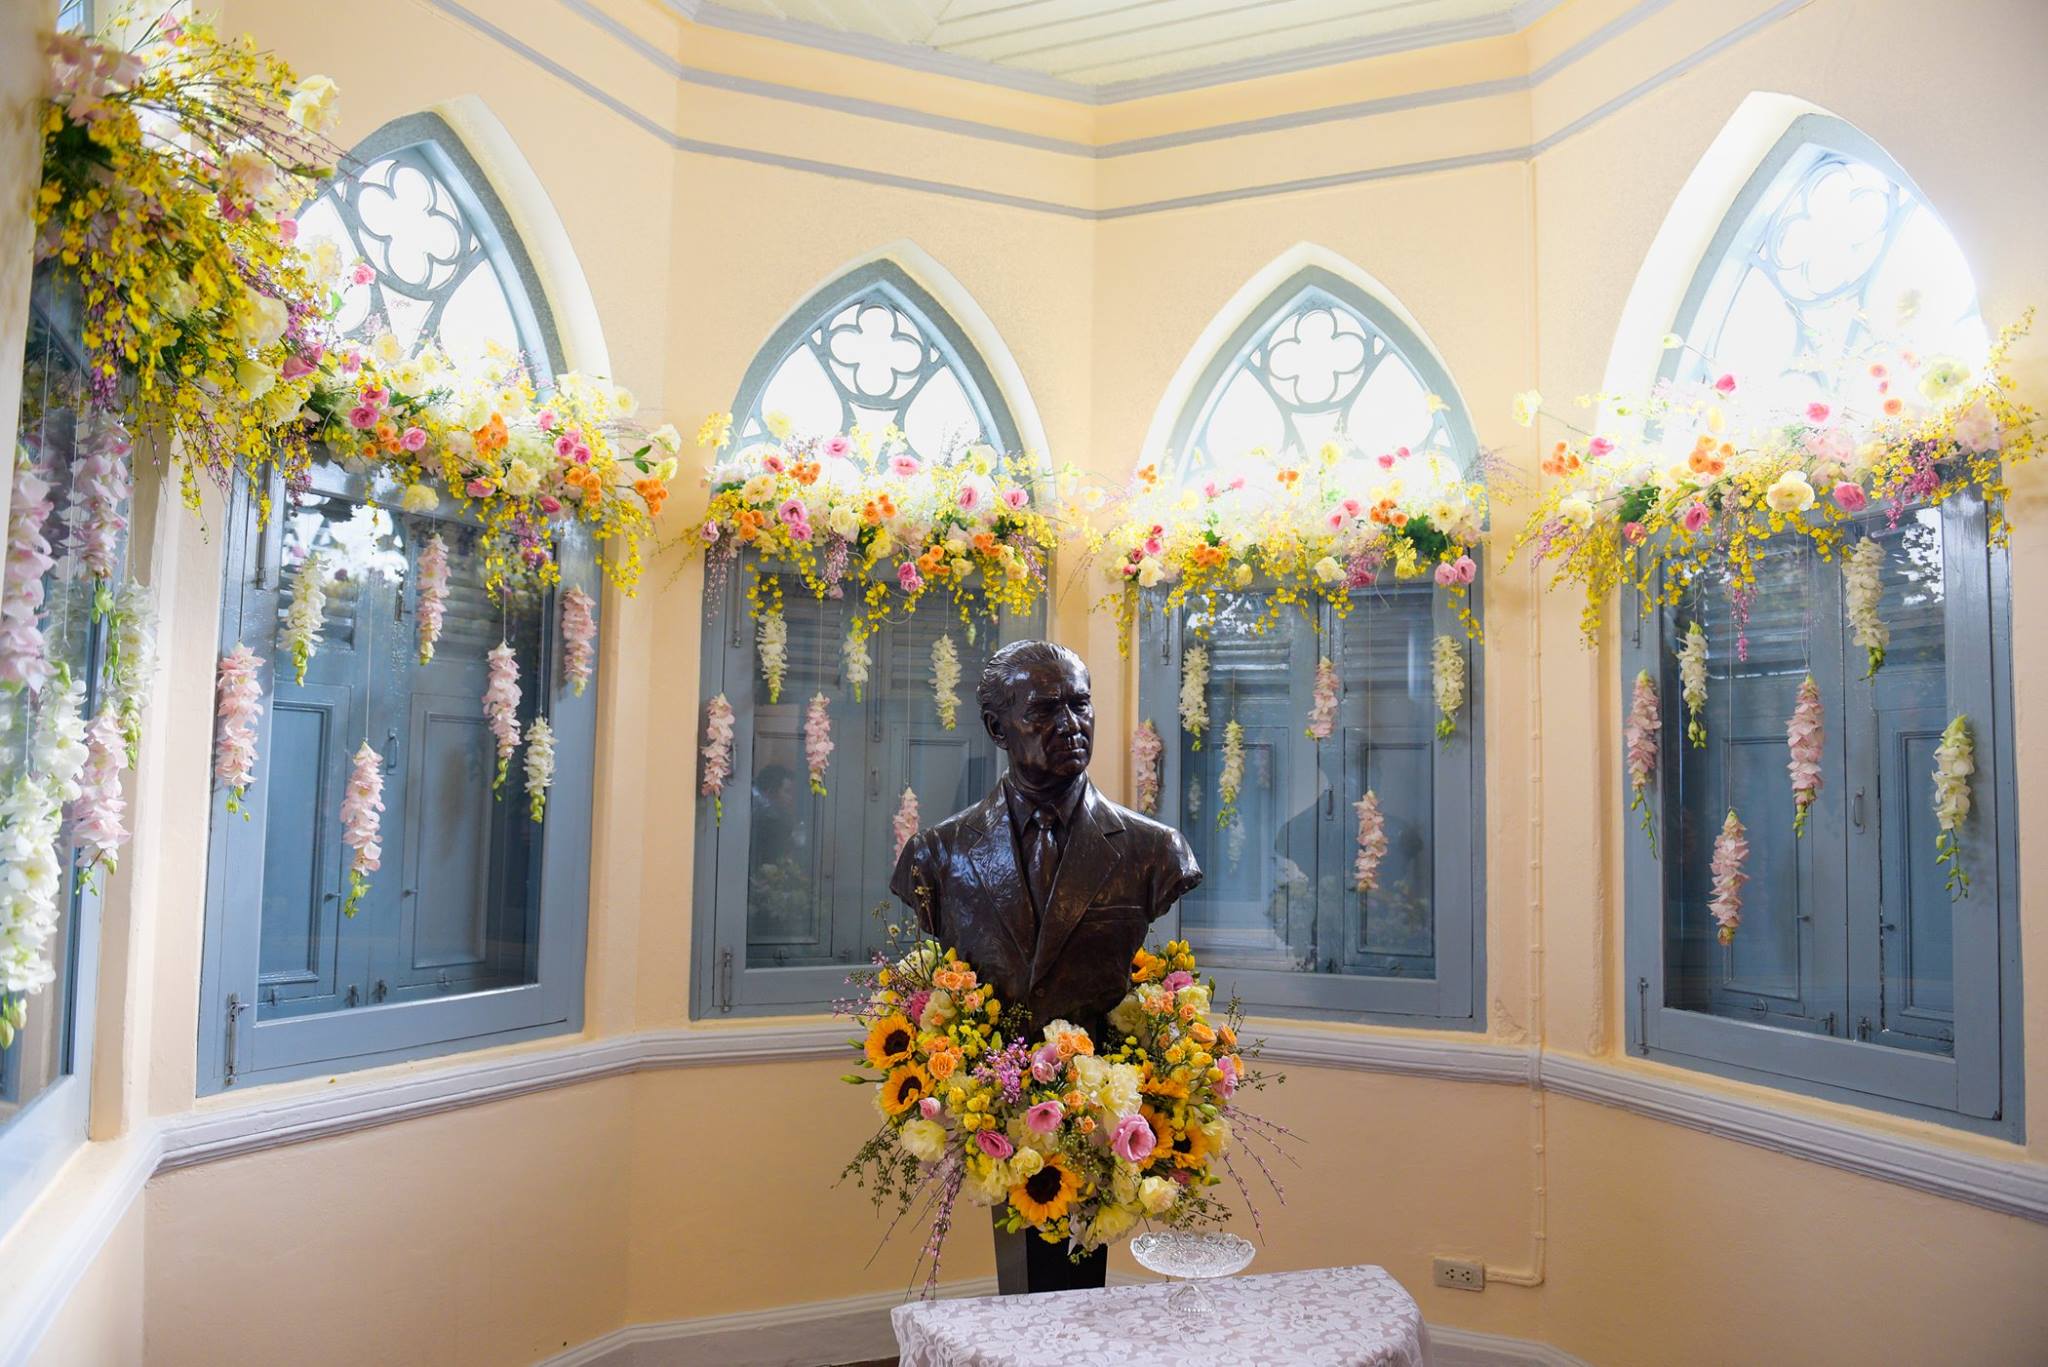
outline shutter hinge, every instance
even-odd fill
[[[1831,1036],[1836,1033],[1837,1012],[1831,1010],[1827,1014],[1823,1021],[1824,1032]]]
[[[248,1010],[253,1003],[241,1001],[239,995],[231,992],[226,1001],[224,1085],[233,1086],[237,1075],[238,1020],[241,1013]]]
[[[733,952],[728,948],[721,951],[719,973],[719,1008],[721,1012],[728,1013],[733,1009],[732,989]]]
[[[1857,1026],[1857,1036],[1860,1041],[1867,1042],[1871,1036],[1871,1023],[1867,1015],[1859,1018]]]
[[[1639,976],[1637,985],[1638,999],[1637,1052],[1641,1055],[1648,1055],[1647,1038],[1647,976]]]

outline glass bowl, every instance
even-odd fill
[[[1249,1265],[1256,1253],[1255,1246],[1241,1237],[1226,1233],[1196,1233],[1169,1230],[1136,1235],[1130,1242],[1132,1256],[1144,1268],[1176,1280],[1168,1295],[1168,1309],[1187,1314],[1211,1313],[1213,1308],[1200,1282],[1237,1273]]]

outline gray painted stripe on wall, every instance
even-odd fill
[[[459,20],[586,94],[679,151],[816,174],[841,179],[1086,220],[1102,221],[1343,186],[1412,175],[1531,160],[1811,2],[1785,0],[1531,144],[1097,209],[686,137],[666,127],[453,0],[427,0],[428,4]],[[1670,0],[1645,0],[1660,6]]]

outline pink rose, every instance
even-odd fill
[[[569,434],[564,434],[557,437],[554,443],[554,451],[559,458],[567,459],[572,455],[576,444]]]
[[[552,431],[558,422],[558,417],[552,409],[543,409],[536,420],[541,431]]]
[[[363,358],[360,352],[352,349],[343,353],[340,365],[344,374],[354,374],[359,370],[362,364]]]
[[[579,464],[588,464],[592,458],[592,449],[587,445],[578,443],[572,454],[574,460]]]
[[[1630,545],[1640,544],[1645,538],[1646,531],[1642,523],[1638,521],[1629,521],[1623,525],[1622,532],[1625,542]]]
[[[1722,395],[1732,394],[1737,387],[1737,381],[1732,373],[1724,373],[1714,383],[1714,389]]]
[[[371,283],[375,277],[375,273],[372,267],[366,262],[358,262],[353,268],[350,274],[350,279],[352,283],[359,286]]]
[[[1227,1100],[1234,1094],[1242,1075],[1242,1066],[1237,1057],[1233,1055],[1224,1055],[1217,1058],[1216,1065],[1222,1076],[1218,1083],[1218,1090],[1221,1096]]]
[[[1162,987],[1169,993],[1177,993],[1182,989],[1192,985],[1195,981],[1191,973],[1183,970],[1178,970],[1169,974],[1162,982]]]
[[[1035,1080],[1048,1084],[1058,1078],[1063,1070],[1063,1062],[1056,1044],[1048,1042],[1037,1050],[1032,1056],[1032,1070]]]
[[[798,521],[789,525],[789,534],[792,540],[802,544],[812,541],[813,529],[809,521]]]
[[[1594,436],[1588,444],[1588,455],[1596,459],[1610,454],[1614,448],[1612,441],[1602,436]]]
[[[287,357],[280,369],[280,379],[288,382],[312,373],[315,366],[301,355],[295,354]]]
[[[1014,1152],[1014,1146],[1005,1136],[992,1130],[980,1130],[975,1137],[977,1144],[984,1154],[999,1161],[1010,1157]]]
[[[1345,513],[1341,510],[1334,510],[1327,515],[1326,521],[1329,528],[1334,531],[1341,529],[1347,519]]]
[[[1868,496],[1861,486],[1855,482],[1843,481],[1835,485],[1831,492],[1831,496],[1842,510],[1852,514],[1863,510],[1868,504]]]
[[[1412,453],[1409,447],[1402,446],[1397,448],[1395,453],[1397,457],[1403,460],[1409,459]]]
[[[1434,580],[1439,587],[1451,587],[1457,583],[1456,572],[1452,564],[1446,562],[1437,564],[1433,573]]]
[[[1831,415],[1831,408],[1825,403],[1816,401],[1808,405],[1806,409],[1806,416],[1809,422],[1815,425],[1825,424]]]
[[[1229,491],[1237,491],[1243,489],[1246,484],[1246,476],[1242,475],[1237,475],[1230,480],[1227,487]]]
[[[919,1109],[921,1116],[926,1119],[938,1119],[942,1111],[942,1106],[938,1098],[931,1096],[926,1096],[919,1101]]]
[[[1377,462],[1382,469],[1392,469],[1396,462],[1395,456],[1391,453],[1385,453],[1377,457]]]
[[[538,501],[541,507],[546,514],[552,515],[558,513],[562,506],[560,500],[551,495],[542,495]]]
[[[363,404],[350,411],[349,420],[352,426],[360,430],[366,430],[375,426],[379,416],[378,410],[373,405]]]
[[[1354,517],[1358,516],[1363,510],[1363,503],[1358,499],[1354,497],[1342,500],[1340,506],[1347,515]]]
[[[1471,584],[1476,576],[1476,563],[1468,556],[1461,555],[1452,567],[1458,582],[1467,585]]]
[[[907,593],[917,593],[923,586],[923,581],[915,563],[906,561],[899,565],[897,573],[900,588]]]
[[[374,406],[381,406],[388,397],[387,391],[381,387],[371,386],[362,390],[360,397],[363,404]]]
[[[1028,1108],[1024,1122],[1034,1133],[1045,1135],[1053,1133],[1058,1129],[1064,1118],[1064,1108],[1058,1100],[1048,1100]]]
[[[1148,537],[1143,544],[1144,554],[1155,557],[1163,553],[1163,542],[1158,536]]]
[[[1220,496],[1221,490],[1220,486],[1213,479],[1203,483],[1202,490],[1205,497],[1212,500]]]
[[[472,498],[482,498],[487,497],[494,491],[494,486],[491,481],[483,478],[473,478],[465,487],[466,494]]]
[[[970,481],[962,484],[957,490],[956,501],[959,508],[964,511],[972,512],[981,504],[983,490],[975,483]]]
[[[427,444],[428,434],[421,428],[417,426],[412,426],[407,428],[400,439],[400,443],[407,451],[418,452]]]
[[[298,234],[298,225],[295,219],[283,218],[278,221],[278,230],[281,241],[287,245],[295,244]]]
[[[804,503],[799,499],[792,497],[784,502],[778,509],[778,515],[785,524],[794,525],[808,520],[808,511]]]
[[[916,457],[900,452],[890,458],[888,467],[891,474],[900,478],[908,478],[916,475],[922,468]]]
[[[1027,491],[1021,488],[1013,488],[1003,492],[1001,499],[1004,504],[1013,511],[1021,511],[1029,504],[1029,497]]]
[[[852,445],[848,438],[842,435],[836,435],[823,442],[823,450],[827,456],[835,458],[845,458],[851,453]]]
[[[1711,519],[1711,512],[1704,502],[1696,501],[1687,506],[1681,518],[1682,524],[1689,533],[1698,533],[1708,525]]]
[[[784,472],[787,464],[779,454],[771,453],[763,457],[763,469],[770,473],[779,474]]]
[[[1149,1124],[1143,1117],[1133,1115],[1119,1120],[1111,1134],[1111,1148],[1118,1158],[1136,1164],[1144,1162],[1152,1153],[1156,1145],[1156,1137]]]

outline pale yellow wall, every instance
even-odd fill
[[[849,264],[906,241],[985,317],[1022,377],[1049,455],[1119,479],[1139,460],[1164,394],[1219,308],[1273,259],[1306,241],[1384,285],[1443,357],[1484,441],[1528,469],[1538,440],[1505,421],[1507,396],[1531,383],[1562,397],[1597,388],[1636,270],[1694,162],[1751,90],[1783,90],[1856,121],[1917,176],[1969,250],[1994,317],[2048,297],[2039,233],[2048,187],[2012,171],[2048,104],[2031,68],[2048,42],[2048,10],[2024,0],[1816,0],[1537,158],[1099,222],[673,150],[657,136],[417,0],[232,2],[226,20],[343,84],[346,143],[412,110],[479,94],[541,188],[499,185],[524,223],[558,224],[564,261],[542,262],[558,311],[586,295],[600,329],[571,360],[611,371],[684,429],[730,400],[753,353],[787,311]],[[428,1342],[449,1363],[525,1362],[619,1326],[903,1287],[918,1240],[901,1234],[867,1265],[881,1228],[859,1192],[829,1186],[869,1119],[826,1062],[673,1070],[587,1084],[167,1174],[101,1257],[81,1298],[145,1306],[150,1362],[246,1360],[400,1361]],[[1285,1207],[1267,1197],[1265,1267],[1381,1261],[1444,1323],[1549,1341],[1599,1362],[1722,1363],[1766,1342],[1796,1361],[2019,1361],[2047,1327],[2031,1287],[2048,1268],[2048,1228],[1623,1113],[1512,1088],[1294,1068],[1261,1108],[1306,1135]],[[1675,0],[1601,54],[1522,94],[1097,161],[677,84],[650,59],[560,4],[490,5],[493,20],[675,134],[1096,208],[1538,139],[1762,11],[1765,4]],[[1614,662],[1575,644],[1576,609],[1516,568],[1487,583],[1487,1036],[1683,1079],[1615,1056],[1622,1026]],[[607,594],[586,1033],[594,1037],[686,1024],[701,572],[658,558],[636,600]],[[327,1086],[323,1078],[193,1105],[203,902],[204,775],[219,543],[166,520],[153,549],[178,687],[159,699],[142,775],[132,912],[108,938],[122,987],[102,1013],[97,1133]],[[696,65],[1092,143],[1513,74],[1548,59],[1624,11],[1620,0],[1578,0],[1519,36],[1098,111],[693,27],[655,0],[604,0],[605,8],[659,52]],[[1066,590],[1053,625],[1094,663],[1107,708],[1098,776],[1121,792],[1131,681],[1086,581]],[[2022,480],[2014,561],[2018,678],[2041,668],[2042,507],[2033,474]],[[1472,1295],[1430,1288],[1428,1258],[1441,1252],[1531,1270],[1540,1208],[1548,1231],[1547,1281]],[[2031,1157],[2048,1158],[2048,1022],[2037,990],[2028,1024]],[[2000,1157],[2022,1149],[1865,1113],[1778,1098],[1786,1105]],[[2019,689],[2022,831],[2038,831],[2047,795],[2025,769],[2048,729]],[[988,1272],[987,1240],[970,1214],[947,1256],[949,1278]],[[2048,910],[2035,892],[2023,941],[2028,979],[2048,982]],[[702,491],[684,487],[670,525],[701,508]],[[2038,392],[2048,388],[2037,343],[2022,358]],[[1545,1147],[1547,1203],[1537,1202],[1539,1136]]]
[[[145,1362],[143,1296],[147,1219],[145,1206],[138,1201],[123,1217],[36,1347],[30,1361],[37,1367],[140,1367]]]

